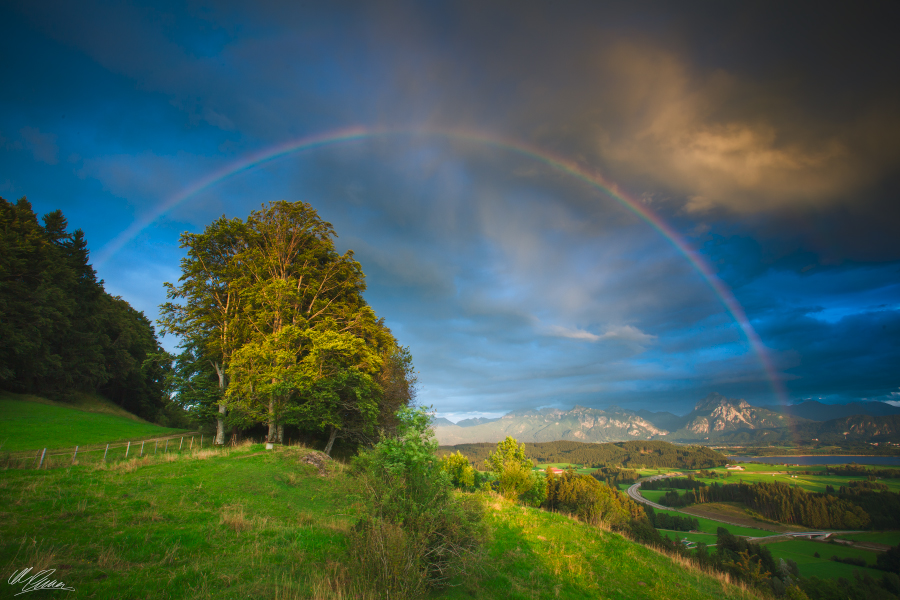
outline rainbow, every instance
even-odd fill
[[[267,148],[234,161],[183,189],[148,214],[134,222],[99,250],[95,265],[102,265],[132,240],[143,230],[173,208],[226,179],[250,170],[260,165],[294,153],[352,141],[391,136],[428,136],[475,143],[501,149],[533,159],[578,179],[611,197],[651,226],[672,244],[704,278],[742,331],[761,364],[780,404],[787,407],[787,394],[764,345],[732,292],[719,278],[707,260],[693,249],[686,239],[646,206],[628,195],[601,175],[591,171],[570,160],[555,156],[542,149],[520,142],[463,130],[405,130],[353,127],[301,138]]]

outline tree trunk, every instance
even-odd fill
[[[225,445],[225,423],[224,419],[226,414],[226,407],[224,403],[219,403],[218,407],[217,426],[215,442],[215,445]],[[225,374],[223,366],[218,363],[213,363],[219,379],[219,387],[220,391],[224,396],[225,386]]]
[[[326,455],[330,456],[331,451],[336,438],[337,428],[333,426],[330,435],[329,440],[324,451]]]
[[[275,405],[274,396],[270,394],[269,409],[269,416],[268,427],[267,442],[274,442],[276,437],[276,432]]]
[[[278,424],[276,428],[276,434],[277,442],[279,443],[283,443],[284,441],[284,425],[282,424]]]

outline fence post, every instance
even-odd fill
[[[42,466],[42,464],[45,456],[46,450],[46,448],[44,448],[42,452],[38,468],[39,470]]]
[[[143,454],[144,444],[146,442],[142,441],[142,443],[140,452],[140,456],[141,458]]]
[[[189,451],[192,451],[193,441],[194,441],[194,437],[192,435]]]
[[[109,447],[109,444],[107,444],[106,449],[104,453],[103,461],[105,462],[106,460]]]
[[[156,454],[158,447],[158,440],[155,440],[154,456]]]
[[[78,447],[76,444],[75,450],[73,454],[73,459],[72,464],[74,464],[76,459],[78,448]]]
[[[183,443],[184,438],[182,435],[180,442],[179,449],[179,453],[182,449]]]
[[[167,449],[169,441],[167,438],[166,443],[166,444],[165,448],[164,453],[167,453]]]
[[[130,446],[130,440],[127,445],[126,450],[125,458],[127,458],[129,452]]]

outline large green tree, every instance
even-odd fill
[[[182,337],[181,345],[185,353],[179,373],[186,373],[185,358],[205,362],[214,369],[218,379],[218,398],[206,393],[201,404],[205,409],[215,398],[218,409],[215,443],[220,445],[225,443],[226,391],[226,375],[231,356],[243,340],[240,325],[241,296],[235,283],[239,278],[237,256],[247,249],[247,228],[240,219],[228,219],[223,216],[212,223],[200,234],[183,233],[181,237],[181,247],[187,249],[187,255],[181,262],[182,274],[177,285],[165,283],[170,301],[161,306],[160,326],[162,334],[173,333]],[[182,391],[193,389],[186,380],[179,385]],[[193,373],[203,368],[195,365],[189,369]]]
[[[379,428],[390,427],[396,409],[412,401],[415,380],[408,350],[400,347],[387,327],[364,301],[365,277],[351,250],[341,255],[334,248],[335,230],[308,204],[281,201],[262,206],[244,221],[219,219],[201,234],[184,234],[182,244],[189,249],[178,286],[169,285],[170,302],[163,306],[163,329],[180,334],[196,356],[204,356],[214,364],[220,364],[220,387],[224,392],[222,403],[232,410],[232,421],[267,423],[269,441],[282,441],[284,424],[329,432],[326,452],[330,452],[335,440],[343,436],[373,442]]]
[[[59,210],[46,214],[40,223],[26,198],[11,204],[0,197],[0,340],[0,387],[14,391],[40,394],[64,400],[79,392],[100,393],[142,417],[156,421],[166,416],[169,405],[165,384],[169,357],[160,347],[152,326],[145,316],[122,300],[106,293],[89,261],[89,250],[82,230],[69,233],[67,220]]]

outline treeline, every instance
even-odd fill
[[[611,443],[589,443],[569,441],[556,441],[526,444],[529,457],[537,463],[565,463],[585,465],[591,468],[599,468],[605,466],[616,466],[632,468],[661,468],[706,469],[725,465],[728,461],[722,454],[702,446],[683,446],[661,441],[634,441]],[[439,453],[447,454],[459,451],[475,464],[480,466],[495,447],[491,442],[440,447]]]
[[[869,468],[863,465],[859,465],[851,462],[850,464],[829,466],[826,467],[826,473],[839,476],[865,476],[871,478],[900,478],[900,469],[879,469]]]
[[[646,481],[641,484],[641,488],[649,490],[672,489],[679,489],[694,490],[706,486],[705,482],[694,480],[692,476],[685,478],[664,478]]]
[[[699,530],[699,521],[695,518],[673,515],[666,513],[657,513],[651,506],[645,505],[643,508],[650,522],[655,528],[678,531],[686,531]]]
[[[598,480],[605,483],[611,487],[615,487],[620,483],[632,485],[640,476],[636,470],[613,467],[602,466],[590,474]]]
[[[64,401],[79,392],[100,394],[140,417],[164,425],[179,425],[182,418],[165,391],[172,358],[160,347],[151,321],[120,298],[112,296],[105,291],[90,263],[88,245],[82,230],[68,231],[68,221],[59,210],[46,214],[40,221],[25,197],[13,204],[0,197],[0,363],[0,388],[13,392],[34,394]]]
[[[682,506],[715,502],[742,502],[766,518],[782,523],[800,525],[812,528],[861,529],[868,527],[871,522],[869,514],[858,505],[842,497],[827,494],[809,493],[801,488],[775,482],[769,483],[760,482],[753,484],[712,484],[688,491],[681,495],[673,491],[660,498],[660,504],[671,506]]]

